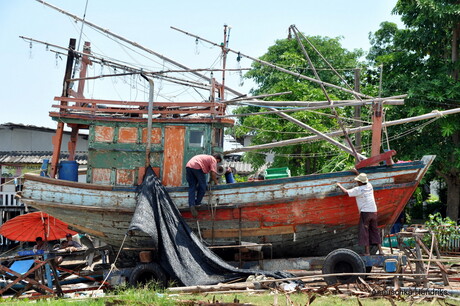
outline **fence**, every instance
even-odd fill
[[[16,198],[15,197],[16,192],[0,192],[0,206],[3,207],[7,206],[8,207],[20,207],[24,205]]]

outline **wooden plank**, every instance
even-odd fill
[[[106,108],[87,107],[78,106],[60,105],[55,104],[51,106],[54,108],[59,108],[60,110],[73,111],[85,112],[93,114],[101,113],[102,114],[106,113],[115,114],[148,114],[147,110],[143,109],[115,107]],[[220,107],[208,107],[200,105],[199,107],[186,107],[182,106],[178,107],[171,107],[156,109],[152,112],[155,114],[182,114],[186,113],[191,114],[213,114],[222,115],[224,114]]]
[[[115,117],[99,116],[96,114],[84,114],[49,112],[50,117],[54,118],[57,120],[63,121],[66,119],[83,120],[86,124],[88,120],[92,121],[92,122],[97,120],[101,122],[120,122],[124,123],[128,122],[139,123],[147,123],[147,118],[135,117]],[[226,126],[232,126],[235,121],[231,119],[219,117],[193,118],[187,118],[181,117],[177,118],[163,117],[158,118],[154,118],[152,122],[159,123],[175,123],[179,124],[198,123],[215,123],[222,124]]]
[[[91,173],[91,179],[92,183],[99,184],[105,184],[110,185],[111,183],[111,175],[112,169],[102,168],[92,168]]]
[[[94,236],[103,238],[108,236],[103,232],[88,228],[80,225],[74,224],[69,224],[70,226],[80,232],[87,233]]]
[[[241,229],[241,236],[245,237],[254,236],[267,236],[272,235],[291,234],[295,232],[293,225],[287,225],[285,226],[280,226],[268,228],[247,228]],[[240,236],[240,231],[237,227],[237,229],[214,229],[214,238],[231,238]],[[211,230],[202,230],[201,233],[204,238],[211,238],[213,234]]]
[[[31,181],[41,182],[47,184],[54,185],[63,186],[93,190],[102,190],[109,191],[113,190],[113,186],[103,185],[91,184],[64,180],[60,180],[46,177],[42,177],[36,174],[25,173],[24,176],[25,179]]]
[[[120,127],[118,131],[118,143],[137,143],[138,137],[138,129],[135,127]]]
[[[60,121],[57,125],[56,133],[52,138],[53,149],[53,153],[51,163],[50,176],[55,179],[57,172],[57,168],[60,157],[60,154],[62,142],[62,138],[64,131],[64,122]]]
[[[153,127],[151,131],[152,132],[151,137],[151,144],[161,144],[162,136],[162,132],[161,128],[157,127]],[[143,128],[142,131],[142,143],[147,143],[147,128]]]
[[[166,126],[165,129],[165,135],[164,148],[163,163],[162,184],[165,186],[182,186],[183,161],[184,144],[185,136],[185,126]]]
[[[97,142],[106,142],[110,143],[113,142],[115,132],[115,128],[110,126],[106,126],[97,125],[95,128],[94,141]]]
[[[124,185],[129,186],[133,186],[134,184],[135,177],[136,171],[133,169],[117,169],[116,172],[116,185],[120,185],[122,186]]]
[[[396,151],[395,150],[391,150],[384,153],[377,155],[371,157],[361,161],[360,162],[356,164],[355,168],[358,169],[371,166],[378,163],[382,161],[386,161],[388,165],[392,165],[394,163],[391,159],[392,156],[396,155]]]
[[[112,100],[90,99],[81,98],[63,97],[58,96],[53,99],[56,101],[62,101],[83,103],[92,104],[98,104],[121,105],[129,105],[142,106],[147,107],[149,102],[129,101]],[[191,107],[195,106],[202,107],[213,107],[225,105],[223,103],[213,102],[154,102],[154,107]]]

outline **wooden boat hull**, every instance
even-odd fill
[[[355,186],[353,171],[340,172],[215,186],[213,190],[207,194],[203,202],[208,204],[198,207],[198,215],[195,219],[187,206],[187,187],[168,188],[171,197],[180,210],[184,218],[197,234],[210,244],[240,244],[244,242],[270,244],[273,257],[321,256],[339,247],[357,248],[357,227],[359,216],[355,200],[342,193],[335,185],[338,181],[348,188]],[[120,246],[124,238],[136,205],[135,188],[79,183],[53,179],[27,174],[21,198],[25,203],[50,214],[62,220],[78,231],[93,235],[114,246]],[[401,212],[433,160],[435,156],[426,156],[420,161],[402,163],[389,166],[368,167],[359,170],[366,173],[374,187],[379,214],[379,227],[390,227]],[[125,247],[152,247],[151,239],[144,234],[135,232],[128,236],[125,242]]]

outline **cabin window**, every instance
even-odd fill
[[[204,145],[204,132],[202,131],[190,131],[190,134],[189,145],[193,147],[203,147]]]

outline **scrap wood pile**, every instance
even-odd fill
[[[423,288],[409,287],[398,287],[394,286],[395,276],[382,276],[383,273],[366,273],[368,277],[359,277],[355,283],[349,284],[342,284],[326,285],[322,278],[322,274],[314,274],[295,278],[300,279],[304,282],[301,286],[288,282],[292,279],[274,279],[266,278],[247,280],[235,283],[229,283],[207,286],[199,286],[177,287],[168,288],[169,292],[175,295],[179,294],[182,296],[194,294],[198,294],[204,296],[212,296],[212,300],[209,304],[215,303],[216,295],[223,294],[237,294],[241,295],[246,294],[250,295],[261,294],[272,294],[274,300],[273,305],[277,305],[278,299],[286,299],[290,305],[297,305],[291,301],[291,295],[296,294],[300,295],[305,294],[304,304],[308,305],[312,304],[318,297],[325,296],[336,296],[345,299],[357,299],[359,305],[361,300],[384,298],[390,301],[392,305],[395,305],[394,301],[401,301],[415,303],[426,301],[440,301],[450,299],[444,303],[451,306],[450,302],[460,302],[460,299],[452,295],[453,290],[447,291],[441,288],[434,288],[423,290]],[[192,300],[184,301],[179,298],[180,302],[192,302]],[[243,305],[235,302],[228,305]],[[201,304],[201,300],[199,305],[207,305],[205,301]]]
[[[228,294],[264,294],[285,295],[287,300],[291,294],[306,294],[307,305],[311,303],[318,297],[333,295],[343,298],[371,299],[384,298],[393,301],[417,302],[424,301],[439,301],[444,300],[446,305],[451,305],[445,300],[460,302],[460,257],[450,257],[442,256],[436,249],[436,240],[435,236],[430,236],[431,244],[424,245],[419,233],[411,234],[414,239],[415,245],[401,245],[399,249],[392,249],[407,257],[407,264],[401,265],[396,273],[385,273],[382,268],[373,267],[373,273],[342,273],[341,275],[359,274],[355,283],[326,285],[323,278],[329,275],[323,275],[319,271],[304,274],[296,278],[280,279],[265,278],[260,276],[241,279],[237,282],[206,286],[193,286],[169,288],[169,292],[182,295],[197,294],[203,295]],[[303,284],[290,283],[294,280],[302,280]],[[401,237],[409,234],[402,233]]]
[[[425,288],[434,283],[445,286],[451,287],[451,281],[459,281],[458,274],[458,267],[460,263],[460,257],[456,256],[442,256],[437,238],[435,233],[422,228],[417,231],[407,232],[401,232],[397,234],[398,244],[399,250],[407,257],[407,265],[401,268],[407,273],[413,273],[414,279],[401,278],[401,280],[412,281],[414,285],[421,286]]]

